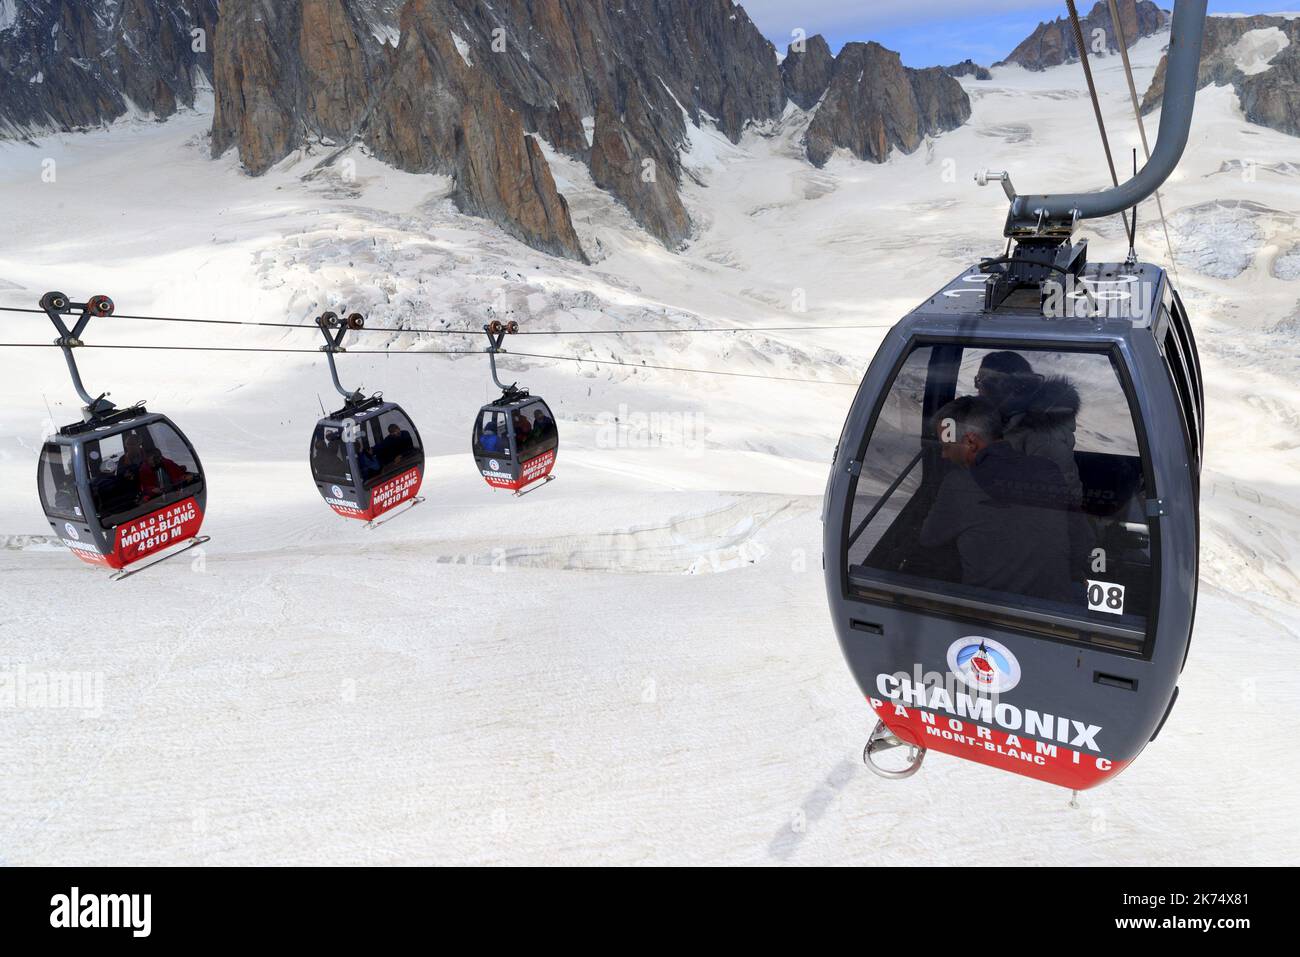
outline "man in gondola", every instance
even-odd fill
[[[482,451],[490,453],[495,453],[501,451],[501,440],[495,424],[489,426],[482,431],[479,441],[479,444]]]
[[[1072,504],[1078,506],[1082,500],[1082,485],[1075,457],[1075,434],[1081,402],[1078,390],[1067,377],[1038,375],[1024,356],[1012,351],[989,352],[983,359],[975,383],[979,395],[996,406],[1002,418],[1005,441],[1024,454],[1049,459],[1059,468],[1069,490]]]
[[[380,443],[377,449],[379,462],[386,466],[395,462],[399,462],[414,449],[414,442],[409,432],[403,430],[398,424],[394,423],[388,426],[386,436]]]
[[[336,438],[333,442],[327,437],[329,433],[323,433],[317,440],[313,451],[314,469],[317,474],[333,478],[342,476],[348,473],[349,467],[346,450],[342,441]]]
[[[357,457],[363,480],[368,479],[378,474],[381,469],[380,460],[366,440],[362,440],[357,446]]]
[[[161,450],[154,448],[147,453],[144,465],[139,469],[139,478],[140,490],[144,501],[148,501],[158,496],[181,486],[189,479],[190,473],[182,466],[164,456]]]
[[[1068,602],[1071,591],[1071,550],[1068,514],[1071,493],[1058,467],[1048,458],[1024,454],[1004,439],[1001,413],[992,403],[974,395],[952,400],[935,415],[933,426],[945,460],[955,466],[945,475],[918,539],[924,548],[955,546],[960,559],[962,584],[1018,596]]]
[[[513,412],[512,419],[513,427],[515,432],[516,448],[522,449],[529,440],[532,433],[532,425],[524,414],[518,409]]]
[[[540,439],[549,436],[554,426],[554,421],[547,415],[543,409],[539,408],[534,413],[532,424],[532,434]]]
[[[116,466],[116,475],[120,478],[135,482],[140,468],[145,464],[145,455],[141,436],[134,432],[129,432],[123,439],[123,453]]]

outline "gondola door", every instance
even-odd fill
[[[558,449],[558,433],[554,417],[546,403],[539,398],[533,396],[513,412],[512,449],[519,465],[515,488],[517,492],[550,480],[555,463]]]
[[[325,502],[338,514],[347,518],[366,520],[367,503],[366,494],[361,481],[355,440],[345,438],[356,426],[342,421],[324,420],[317,425],[313,438],[310,461],[314,480]]]
[[[387,402],[358,423],[358,441],[353,443],[352,452],[355,462],[360,468],[361,488],[358,500],[365,503],[366,509],[363,517],[372,522],[402,506],[417,500],[423,477],[424,454],[418,431],[400,407]]]

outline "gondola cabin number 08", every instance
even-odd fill
[[[1189,317],[1165,270],[1138,260],[1132,228],[1125,262],[1090,264],[1086,240],[1072,238],[1079,221],[1133,212],[1175,169],[1188,140],[1204,30],[1207,0],[1178,0],[1173,14],[1165,98],[1157,147],[1144,170],[1111,191],[1021,196],[1005,173],[981,173],[978,183],[1001,182],[1011,204],[1006,223],[1007,252],[964,271],[897,324],[887,335],[865,377],[840,437],[824,503],[824,566],[832,617],[847,664],[879,719],[863,755],[872,769],[889,778],[910,776],[931,749],[1081,791],[1098,784],[1130,764],[1159,733],[1176,702],[1178,679],[1188,655],[1198,588],[1200,475],[1205,437],[1202,373]],[[886,767],[882,756],[906,750],[907,766]]]

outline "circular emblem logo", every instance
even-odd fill
[[[491,471],[500,471],[500,463],[496,460],[489,460],[489,466]]]
[[[343,492],[340,486],[334,485],[331,489],[332,495],[336,498],[343,498]]]
[[[70,523],[65,523],[65,530],[68,536],[74,540],[79,540],[79,534],[76,528]]]
[[[1013,689],[1021,680],[1021,668],[1015,655],[1003,643],[977,636],[966,636],[952,643],[947,654],[947,663],[952,674],[961,682],[974,689],[999,694]]]

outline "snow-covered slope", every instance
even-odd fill
[[[563,435],[557,483],[519,502],[483,487],[466,452],[472,416],[492,392],[483,357],[415,356],[422,349],[478,347],[473,337],[375,334],[364,341],[413,355],[340,357],[344,378],[402,401],[429,445],[428,505],[374,533],[331,516],[309,480],[304,453],[329,377],[317,355],[86,351],[81,365],[89,386],[169,412],[199,446],[209,477],[209,544],[201,555],[115,585],[40,540],[46,528],[32,486],[36,448],[50,425],[78,418],[56,350],[5,350],[0,416],[0,675],[98,675],[103,699],[89,710],[0,706],[0,858],[9,863],[238,862],[1231,863],[1294,862],[1300,763],[1287,733],[1300,719],[1296,570],[1300,547],[1300,280],[1281,278],[1300,241],[1295,217],[1300,141],[1245,124],[1230,90],[1204,92],[1186,162],[1164,193],[1184,288],[1200,336],[1209,390],[1204,589],[1190,663],[1169,726],[1134,767],[1071,811],[1064,792],[936,755],[912,781],[886,784],[860,767],[869,714],[840,658],[823,603],[818,513],[827,463],[857,382],[884,330],[518,339],[518,351],[819,380],[817,385],[516,357],[503,365],[556,407]],[[1076,66],[1030,74],[1012,66],[968,86],[975,112],[967,127],[878,167],[839,157],[818,171],[801,158],[802,112],[733,144],[707,130],[696,133],[687,199],[702,232],[683,255],[671,255],[589,182],[584,166],[549,156],[594,266],[548,258],[453,210],[445,181],[394,172],[358,153],[305,180],[314,161],[295,157],[260,180],[206,157],[203,114],[0,147],[0,304],[30,307],[44,290],[113,295],[121,312],[294,322],[339,305],[367,312],[372,326],[467,328],[508,313],[530,330],[890,323],[975,257],[1001,249],[1002,194],[970,184],[977,167],[1008,168],[1023,191],[1102,183],[1103,159]],[[91,325],[91,342],[315,347],[311,332],[108,320]],[[1118,150],[1136,144],[1118,58],[1095,63]],[[0,313],[4,342],[50,340],[43,318]],[[1163,262],[1163,236],[1152,203],[1142,211],[1144,253]],[[1123,255],[1117,224],[1089,229],[1095,255]],[[1165,41],[1155,36],[1133,51],[1145,86]]]

